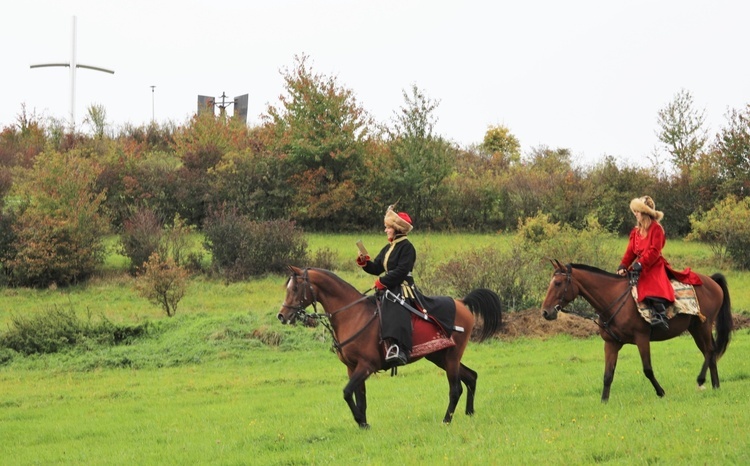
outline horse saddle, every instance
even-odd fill
[[[700,312],[700,308],[693,285],[680,282],[673,279],[670,282],[674,290],[675,296],[675,302],[667,308],[667,318],[670,319],[678,314],[697,315],[701,320],[702,323],[707,318]],[[638,310],[641,315],[647,322],[651,323],[651,312],[652,308],[645,302],[638,302],[637,287],[631,287],[632,295],[637,304]]]
[[[420,294],[418,299],[402,303],[404,307],[408,306],[410,314],[412,331],[412,348],[409,359],[417,358],[456,345],[451,336],[454,331],[463,331],[454,327],[456,309],[454,300],[450,297],[428,297]],[[391,303],[399,304],[400,300],[396,300]]]

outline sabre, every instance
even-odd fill
[[[394,293],[389,290],[386,290],[384,295],[386,299],[390,300],[392,302],[397,303],[404,307],[405,309],[418,316],[425,321],[429,320],[427,312],[422,312],[416,309],[412,306],[406,302],[404,298]],[[462,326],[454,326],[452,330],[463,334],[465,330]]]

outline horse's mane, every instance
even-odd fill
[[[590,265],[573,263],[569,265],[573,268],[598,274],[610,277],[610,278],[625,279],[627,278],[614,273],[608,272],[599,268]]]
[[[330,278],[343,284],[352,290],[359,294],[363,294],[358,290],[352,285],[337,275],[333,272],[329,270],[320,268],[312,267],[308,267],[307,270],[311,270],[322,274]]]

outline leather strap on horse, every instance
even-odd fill
[[[595,323],[608,334],[619,343],[623,344],[622,340],[613,333],[610,328],[610,323],[614,318],[622,309],[626,301],[624,298],[632,291],[628,287],[623,294],[619,298],[609,305],[607,309],[601,313],[597,313],[597,319],[591,318]],[[565,288],[562,295],[564,299],[567,289],[572,279],[572,264],[566,264],[566,281]],[[603,323],[600,323],[601,315],[614,307],[619,301],[620,304],[616,311],[612,314],[608,320]],[[570,313],[572,312],[558,305],[559,311],[566,313]],[[631,277],[631,286],[635,286],[633,283],[633,277]],[[635,282],[636,284],[638,278],[636,274]]]
[[[347,344],[355,340],[375,319],[380,314],[379,303],[377,303],[376,310],[363,327],[358,330],[355,334],[342,342],[338,342],[335,333],[330,324],[330,319],[339,313],[367,299],[369,297],[364,295],[359,299],[354,301],[331,313],[320,314],[316,313],[311,315],[317,318],[323,317],[326,320],[322,320],[323,325],[327,328],[333,339],[333,347],[338,353]]]
[[[626,301],[624,299],[630,292],[630,288],[627,288],[624,294],[622,295],[615,301],[609,306],[605,312],[612,308],[616,303],[620,302],[620,305],[607,321],[602,324],[598,321],[601,319],[601,315],[599,315],[599,319],[593,321],[604,330],[614,339],[619,343],[623,343],[620,338],[615,335],[611,330],[609,324],[614,318],[622,309]]]

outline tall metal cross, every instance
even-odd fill
[[[75,111],[76,89],[76,72],[77,68],[84,68],[114,74],[113,70],[78,63],[76,55],[76,17],[73,15],[72,22],[72,44],[71,61],[68,63],[51,63],[31,65],[30,68],[53,67],[70,67],[70,80],[71,84],[70,97],[70,122],[71,132],[75,131]]]

